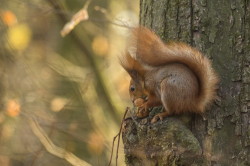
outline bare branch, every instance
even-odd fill
[[[92,0],[88,0],[85,4],[84,7],[75,14],[73,16],[71,20],[67,23],[65,25],[61,31],[61,36],[64,37],[74,29],[76,25],[77,25],[82,21],[88,20],[89,17],[88,12],[87,10],[89,5],[91,1]]]
[[[30,126],[33,132],[37,137],[48,152],[60,158],[64,159],[74,166],[91,166],[90,164],[85,161],[81,159],[80,159],[70,152],[66,151],[66,150],[55,145],[54,144],[49,138],[47,135],[35,119],[30,118]]]

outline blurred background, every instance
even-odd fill
[[[138,25],[139,1],[129,0],[94,0],[90,1],[80,0],[0,0],[0,166],[62,166],[72,165],[65,160],[52,153],[58,147],[73,154],[92,165],[98,166],[107,165],[109,161],[113,137],[118,133],[121,120],[127,106],[132,106],[129,100],[128,89],[129,77],[120,66],[117,57],[123,53],[129,28]],[[123,151],[122,144],[119,149],[119,165],[124,165]],[[42,138],[46,138],[42,145]],[[52,147],[51,152],[48,147]]]

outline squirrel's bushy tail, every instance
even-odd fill
[[[170,63],[179,63],[184,64],[190,68],[194,73],[198,79],[199,83],[199,94],[197,98],[197,111],[203,112],[205,108],[210,102],[214,100],[216,96],[216,92],[218,81],[217,73],[213,70],[209,59],[204,56],[196,49],[191,47],[186,44],[179,42],[173,42],[166,44],[163,43],[160,38],[153,33],[153,32],[148,29],[143,27],[133,29],[133,36],[136,43],[132,44],[137,48],[134,48],[135,52],[131,54],[133,57],[141,62],[150,66],[157,66],[164,65]]]

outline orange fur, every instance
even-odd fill
[[[146,70],[144,66],[142,65],[136,60],[127,52],[126,53],[126,54],[122,56],[119,57],[119,60],[121,65],[130,75],[132,77],[134,73],[135,72],[140,75],[141,75],[141,76],[145,74],[145,70]]]
[[[122,65],[127,71],[131,70],[135,70],[142,74],[143,76],[147,75],[144,81],[147,86],[148,83],[148,91],[154,92],[156,89],[157,80],[153,81],[151,80],[153,79],[157,78],[154,75],[155,74],[161,75],[157,77],[158,78],[165,78],[166,73],[171,73],[183,71],[182,69],[185,68],[174,64],[181,64],[188,67],[184,70],[190,70],[186,72],[180,73],[180,80],[182,80],[184,85],[186,81],[182,79],[187,78],[187,82],[191,84],[192,91],[186,95],[191,95],[192,93],[196,93],[196,88],[198,92],[193,99],[191,104],[189,100],[183,101],[178,101],[181,103],[173,103],[167,105],[175,105],[176,107],[182,105],[185,107],[187,107],[189,103],[194,112],[204,112],[206,106],[214,100],[216,96],[216,92],[218,81],[217,73],[213,70],[209,59],[204,56],[196,49],[191,47],[186,44],[179,42],[172,42],[165,45],[158,36],[148,29],[143,27],[139,27],[132,30],[133,36],[133,40],[130,49],[136,50],[133,55],[126,54],[123,59],[126,59],[126,63],[122,63]],[[168,93],[168,95],[172,95],[170,93],[176,93],[166,88],[168,87],[163,87],[164,91],[161,93]],[[190,75],[189,76],[189,71],[193,73],[197,79],[197,80]],[[148,66],[152,67],[152,71],[148,70],[145,70],[147,65]],[[185,88],[185,85],[180,86],[187,91],[190,86]],[[165,107],[164,102],[171,102],[166,100],[160,99]],[[179,108],[184,109],[179,112],[186,112],[185,108]],[[166,70],[170,70],[173,69],[176,71],[164,71]],[[176,98],[176,94],[173,94],[174,98]],[[175,66],[170,68],[170,65]],[[147,82],[148,79],[152,82]],[[163,86],[168,86],[167,83]],[[196,85],[195,81],[198,82]]]
[[[186,44],[179,42],[172,42],[165,45],[153,32],[148,29],[143,27],[133,29],[133,34],[137,43],[137,51],[136,58],[142,62],[148,65],[153,66],[165,65],[171,63],[181,63],[187,65],[194,73],[197,77],[199,81],[199,95],[197,100],[197,104],[199,105],[202,110],[204,110],[205,106],[209,104],[216,96],[216,91],[218,82],[218,78],[212,67],[209,59],[204,56],[196,49],[191,47]]]

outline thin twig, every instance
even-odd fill
[[[119,133],[113,138],[112,147],[110,159],[108,166],[110,166],[112,161],[113,154],[114,144],[116,139],[119,134]]]
[[[113,138],[112,147],[110,159],[108,166],[110,166],[112,161],[113,154],[114,144],[117,137],[118,137],[118,141],[116,153],[116,166],[117,166],[118,157],[118,153],[120,138],[121,132],[123,123],[129,109],[129,107],[127,107],[121,122],[120,128],[118,134]]]
[[[120,141],[120,135],[121,133],[119,131],[118,140],[117,148],[116,155],[116,166],[117,166],[118,160],[118,153]]]
[[[111,14],[104,8],[99,6],[95,6],[94,9],[97,11],[101,12],[103,15],[104,13],[104,15],[107,20],[104,21],[114,25],[125,28],[130,29],[135,28],[132,26],[127,25],[129,24],[125,24],[125,22],[117,18],[113,19],[115,17],[111,16]],[[123,24],[116,23],[119,22]],[[88,20],[92,20],[94,19],[90,19]],[[115,21],[112,21],[113,20]]]

